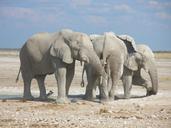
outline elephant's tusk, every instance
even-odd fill
[[[82,56],[82,61],[86,62],[84,63],[89,63],[89,59],[88,58],[84,56],[83,58]]]

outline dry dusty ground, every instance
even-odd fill
[[[104,105],[99,103],[98,100],[95,102],[86,101],[82,99],[85,89],[79,86],[81,74],[81,67],[77,65],[75,77],[70,91],[70,99],[73,101],[69,104],[63,105],[59,105],[55,104],[53,100],[56,96],[56,83],[53,75],[47,77],[46,82],[47,91],[51,90],[55,92],[54,93],[47,102],[33,101],[28,101],[22,100],[23,85],[21,75],[20,80],[16,85],[15,80],[17,75],[19,67],[19,60],[17,56],[0,56],[0,122],[0,127],[4,128],[5,127],[10,128],[17,127],[49,127],[66,128],[70,127],[74,128],[78,127],[83,128],[124,128],[171,128],[171,59],[157,59],[157,63],[159,74],[159,92],[156,96],[142,97],[145,95],[145,91],[143,87],[134,86],[132,92],[132,98],[128,100],[125,100],[121,98],[109,104]],[[38,97],[39,93],[37,84],[33,79],[32,86],[32,92],[35,97]],[[120,85],[117,91],[118,96],[122,97],[123,93],[122,85]]]

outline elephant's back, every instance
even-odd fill
[[[112,35],[111,37],[110,35],[109,42],[111,42],[110,49],[111,47],[112,52],[114,52],[122,54],[127,55],[127,50],[126,46],[123,41],[117,38],[116,35]]]
[[[153,53],[151,49],[146,45],[142,44],[138,44],[137,46],[136,44],[137,50],[138,51],[144,55],[154,59],[155,58]]]
[[[53,42],[52,39],[52,34],[48,33],[39,33],[34,35],[28,39],[25,45],[27,53],[30,57],[33,60],[31,61],[40,62],[43,58],[46,53],[47,54],[48,51],[50,47],[52,42]]]
[[[25,67],[23,68],[29,67],[31,71],[32,69],[33,75],[40,74],[46,74],[53,73],[52,65],[50,60],[49,51],[51,46],[52,40],[52,36],[54,35],[47,33],[38,33],[29,38],[26,42],[21,49],[20,53],[21,67]]]
[[[104,38],[103,36],[99,36],[93,39],[92,40],[93,47],[96,52],[96,54],[97,54],[99,58],[101,58],[103,50],[103,45],[104,41],[103,37]]]

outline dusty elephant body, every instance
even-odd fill
[[[114,99],[115,93],[115,88],[118,83],[119,80],[122,79],[124,87],[124,94],[125,98],[129,98],[132,85],[136,83],[145,86],[147,89],[147,93],[148,95],[155,94],[157,93],[158,83],[157,73],[156,70],[155,65],[154,63],[150,61],[151,57],[146,56],[143,52],[145,50],[141,50],[139,49],[144,49],[142,48],[137,47],[140,52],[136,52],[135,44],[132,44],[131,40],[128,40],[124,38],[119,38],[115,35],[112,33],[107,33],[107,34],[99,36],[91,37],[92,42],[94,47],[94,49],[98,56],[102,61],[105,65],[105,69],[108,75],[108,78],[103,78],[103,82],[102,86],[98,86],[100,87],[100,95],[101,101],[112,100]],[[86,95],[90,94],[89,95],[89,99],[94,99],[96,95],[95,94],[95,90],[96,86],[95,82],[93,83],[92,81],[96,81],[97,77],[93,78],[92,75],[93,70],[90,71],[92,72],[87,72],[88,82],[87,88],[86,91]],[[142,78],[140,72],[141,68],[145,68],[148,72],[151,78],[152,84],[152,88],[149,88],[146,83],[148,82]],[[110,77],[113,85],[109,86],[108,87],[108,82],[107,82]],[[90,66],[85,66],[85,70],[89,70]],[[149,50],[146,50],[147,55],[148,55]],[[151,67],[155,67],[152,70]],[[141,83],[137,82],[141,81]]]
[[[125,75],[122,76],[122,80],[124,85],[124,90],[125,98],[129,98],[130,97],[131,87],[132,89],[132,84],[136,85],[143,86],[146,88],[146,96],[154,95],[157,94],[158,90],[158,74],[155,60],[154,55],[151,49],[146,45],[142,44],[139,44],[135,45],[134,43],[134,47],[136,48],[136,53],[140,54],[140,58],[139,56],[136,60],[137,64],[137,70],[132,70],[133,72],[131,76],[132,77],[125,77]],[[143,69],[148,73],[150,77],[150,81],[147,80],[142,77],[141,70]],[[120,38],[118,35],[118,39],[119,38],[125,42],[126,45],[127,44],[129,43],[126,43],[127,39],[124,37],[120,36]],[[132,48],[127,46],[128,51]],[[126,84],[127,82],[131,84]],[[150,84],[151,82],[151,86],[150,88]],[[125,68],[124,69],[125,71]],[[131,86],[128,86],[129,85]],[[127,88],[128,87],[130,88]]]
[[[127,58],[127,49],[124,43],[114,35],[110,33],[106,33],[105,35],[96,36],[91,37],[94,49],[98,56],[101,60],[104,66],[104,68],[106,72],[110,77],[112,81],[112,85],[111,88],[108,88],[107,81],[107,76],[103,78],[102,83],[103,81],[102,85],[99,86],[100,94],[100,98],[102,102],[104,101],[113,100],[115,93],[115,88],[119,81],[123,73],[124,63]],[[86,88],[86,95],[87,97],[89,95],[88,99],[94,99],[96,95],[95,94],[96,83],[94,81],[98,82],[97,81],[97,76],[94,76],[92,75],[94,71],[93,70],[89,71],[90,69],[90,67],[89,66],[85,66],[85,70],[87,71],[88,84]]]
[[[158,76],[156,64],[154,55],[152,51],[147,45],[141,44],[137,44],[136,47],[138,52],[139,52],[145,56],[146,66],[147,64],[145,71],[146,69],[146,72],[150,75],[151,81],[150,81],[147,80],[142,77],[141,70],[144,69],[143,67],[139,66],[137,71],[135,71],[133,72],[132,83],[133,85],[137,85],[144,86],[146,88],[147,92],[147,96],[154,94],[154,95],[157,94],[158,90]],[[148,86],[150,85],[149,83],[151,82],[152,87]]]
[[[20,57],[21,65],[20,67],[24,83],[24,98],[29,99],[33,99],[30,88],[32,79],[35,78],[37,81],[39,86],[40,92],[40,98],[44,100],[45,99],[47,98],[46,93],[45,85],[44,82],[46,75],[55,73],[56,81],[57,79],[58,91],[58,95],[57,99],[56,99],[58,103],[63,103],[68,102],[67,96],[69,91],[70,86],[74,75],[75,61],[76,60],[84,61],[85,62],[90,64],[96,70],[99,75],[101,74],[102,69],[99,58],[97,56],[93,50],[93,47],[91,42],[89,38],[86,34],[77,32],[73,32],[72,30],[62,30],[62,31],[54,33],[39,33],[34,35],[30,38],[29,38],[21,49],[20,53]]]

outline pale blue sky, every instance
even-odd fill
[[[72,29],[76,31],[80,31],[89,34],[95,33],[100,34],[107,31],[112,31],[117,34],[126,34],[130,35],[134,38],[137,43],[144,43],[150,46],[154,50],[171,50],[171,0],[0,0],[0,48],[20,48],[29,37],[35,33],[40,32],[54,32],[59,30],[63,28],[68,28]]]

